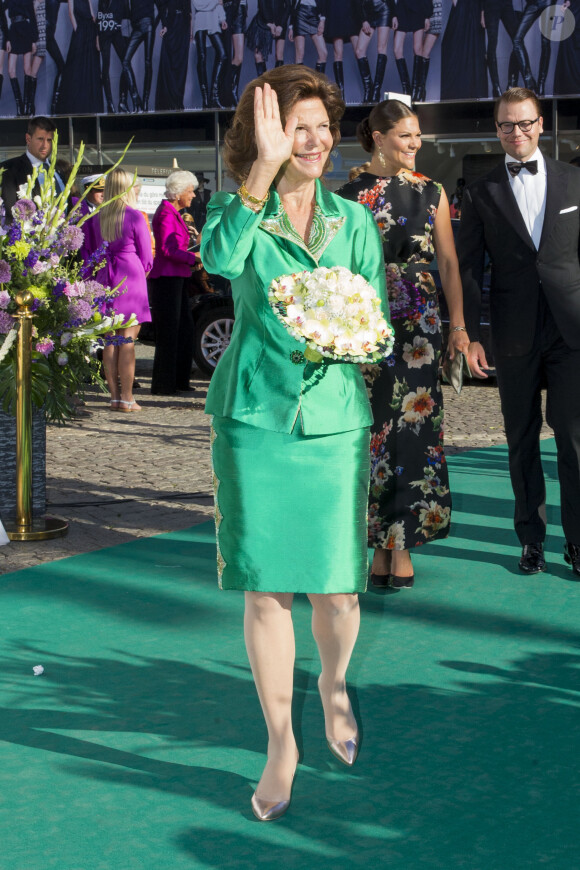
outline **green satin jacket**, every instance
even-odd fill
[[[364,381],[358,365],[333,361],[297,364],[291,360],[293,352],[304,351],[305,346],[291,336],[277,318],[268,301],[268,288],[273,279],[289,273],[339,265],[365,277],[377,291],[387,320],[389,310],[386,295],[384,259],[381,240],[371,211],[362,205],[335,196],[317,182],[315,215],[308,248],[290,224],[274,187],[264,209],[257,214],[243,205],[237,195],[217,192],[209,202],[201,243],[201,258],[208,272],[231,279],[235,313],[235,321],[230,344],[220,360],[211,381],[206,402],[206,413],[231,418],[262,429],[290,434],[298,424],[305,435],[328,434],[362,428],[371,425],[372,417]]]

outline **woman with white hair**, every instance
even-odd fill
[[[165,198],[160,204],[153,218],[153,231],[155,239],[155,258],[150,277],[150,296],[156,344],[151,385],[151,393],[155,395],[174,395],[191,389],[189,382],[192,364],[193,342],[193,319],[184,280],[189,277],[196,258],[194,253],[189,251],[190,233],[180,211],[190,206],[198,186],[197,178],[190,171],[174,170],[166,180]]]
[[[119,294],[114,300],[113,309],[116,314],[122,314],[127,318],[134,313],[137,325],[118,330],[116,334],[128,341],[106,345],[103,350],[103,365],[111,397],[111,409],[128,413],[141,410],[132,393],[135,370],[135,351],[134,344],[140,329],[140,324],[151,320],[148,298],[146,275],[151,270],[153,258],[150,234],[144,217],[137,207],[137,199],[132,175],[121,169],[116,169],[107,176],[105,184],[105,201],[121,196],[105,205],[99,213],[88,224],[94,224],[97,217],[102,240],[108,242],[106,261],[107,283],[114,287],[122,281]],[[97,248],[100,240],[95,239]]]

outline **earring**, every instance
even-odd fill
[[[381,150],[379,148],[378,153],[378,158],[380,163],[383,168],[386,168],[386,161],[384,156]]]

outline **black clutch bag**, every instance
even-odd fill
[[[442,379],[453,387],[458,394],[460,394],[463,384],[464,377],[471,377],[471,373],[467,363],[466,355],[461,352],[456,351],[454,358],[452,360],[447,353],[442,366]]]

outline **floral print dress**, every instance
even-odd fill
[[[433,228],[442,186],[417,172],[403,171],[392,178],[363,173],[338,191],[339,195],[368,206],[372,211],[383,241],[391,320],[396,335],[393,354],[383,364],[362,366],[369,392],[374,418],[371,441],[371,476],[369,506],[369,547],[377,549],[411,549],[449,534],[451,500],[446,462],[443,447],[443,416],[442,393],[438,375],[441,353],[441,322],[436,288],[428,266],[434,258]]]

